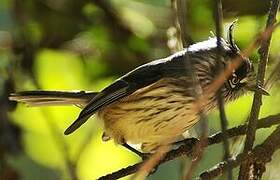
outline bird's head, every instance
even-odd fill
[[[228,46],[230,49],[231,56],[231,60],[241,59],[242,60],[240,65],[239,65],[237,69],[235,69],[231,75],[227,80],[225,84],[226,92],[225,96],[229,98],[231,100],[235,99],[241,95],[245,94],[247,92],[251,91],[255,92],[258,91],[264,95],[269,95],[267,91],[263,88],[256,85],[256,75],[253,64],[252,63],[249,58],[243,56],[234,41],[232,33],[233,31],[234,23],[232,23],[229,28],[227,42]]]

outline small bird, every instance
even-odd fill
[[[118,79],[100,92],[87,92],[83,91],[77,92],[47,91],[28,91],[15,93],[11,94],[10,99],[16,101],[25,103],[30,106],[53,105],[75,105],[83,109],[82,110],[76,120],[65,131],[65,135],[71,134],[95,114],[104,123],[104,132],[102,139],[105,141],[112,139],[118,144],[141,144],[141,150],[144,152],[154,152],[158,147],[167,143],[174,143],[175,137],[179,137],[186,131],[199,121],[199,111],[196,107],[196,98],[194,94],[193,78],[189,64],[191,63],[192,71],[195,76],[203,94],[214,80],[234,59],[238,57],[243,59],[241,64],[224,83],[221,88],[222,94],[226,102],[232,101],[245,94],[250,91],[259,91],[263,94],[268,94],[262,87],[256,87],[256,79],[254,69],[249,59],[242,56],[232,37],[232,29],[233,25],[231,25],[227,40],[221,39],[220,58],[217,58],[217,38],[213,37],[205,41],[199,42],[188,47],[168,57],[156,60],[138,67]],[[206,95],[208,96],[202,107],[203,111],[207,113],[217,106],[217,102],[216,93]]]

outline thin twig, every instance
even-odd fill
[[[200,136],[200,140],[195,149],[196,158],[192,161],[190,166],[188,170],[184,176],[183,179],[190,179],[192,178],[192,174],[196,168],[203,156],[204,148],[207,143],[208,127],[206,114],[203,112],[203,108],[198,111],[199,112],[199,116],[201,124],[200,128],[202,133]],[[186,0],[172,0],[175,5],[173,5],[177,8],[175,9],[177,17],[178,25],[177,23],[177,28],[180,34],[180,44],[182,44],[184,48],[185,47],[187,46],[186,38],[187,34],[186,25],[187,22],[185,16],[186,18],[186,11],[187,5]],[[185,66],[188,67],[188,73],[190,74],[192,87],[194,87],[192,93],[195,98],[196,102],[198,99],[198,97],[200,97],[202,93],[202,88],[199,83],[199,81],[195,72],[193,71],[194,69],[191,61],[189,60],[188,51],[187,51],[184,57],[184,62],[186,62]]]
[[[183,11],[185,11],[185,9],[184,10],[180,10],[181,14],[180,12],[181,15],[179,15],[179,11],[180,5],[178,7],[178,0],[171,0],[171,6],[173,13],[172,12],[173,16],[174,25],[176,29],[176,34],[177,40],[176,42],[177,46],[177,51],[174,52],[178,52],[178,49],[181,50],[183,49],[183,47],[187,47],[186,42],[184,39],[185,25],[184,23],[185,21],[181,19],[185,18]],[[185,164],[186,159],[185,158],[181,158],[183,159],[180,162],[180,172],[182,172],[182,176],[184,174]],[[171,52],[174,51],[174,47],[173,49],[171,45],[170,48]],[[178,48],[178,47],[182,47],[181,48]],[[185,8],[186,8],[187,7],[182,7]],[[182,27],[180,25],[181,23]]]
[[[178,4],[178,0],[171,0],[171,7],[173,11],[174,17],[173,16],[174,24],[174,25],[176,29],[176,34],[175,34],[177,41],[175,50],[178,51],[183,49],[184,47],[184,33],[181,32],[184,31],[183,26],[182,28],[180,23],[182,22],[180,16]]]
[[[153,170],[157,168],[157,167],[166,156],[167,152],[170,151],[171,146],[169,145],[162,145],[164,146],[160,146],[157,150],[156,153],[155,153],[149,158],[145,161],[143,163],[138,170],[136,175],[135,175],[133,179],[137,180],[141,180],[146,178]]]
[[[178,40],[179,46],[186,47],[188,44],[186,40],[187,33],[186,28],[186,11],[187,5],[186,0],[171,0],[171,4],[175,15],[176,15],[175,20],[175,24],[176,28],[179,33],[179,37]],[[204,147],[203,149],[204,145],[208,143],[205,141],[208,134],[208,130],[207,117],[203,111],[203,109],[199,109],[199,116],[201,124],[201,131],[202,133],[200,137],[200,144],[196,148],[195,154],[197,155],[195,160],[192,161],[191,165],[186,174],[185,174],[183,179],[191,179],[192,174],[195,169],[197,166],[203,155]],[[194,69],[192,64],[190,60],[189,61],[188,51],[186,51],[186,53],[184,57],[185,66],[188,67],[188,72],[191,78],[191,86],[194,87],[192,93],[193,97],[198,101],[198,97],[200,97],[202,93],[202,89],[199,83],[197,76],[193,70]]]
[[[187,33],[186,24],[187,22],[185,16],[186,18],[186,10],[187,4],[187,0],[175,0],[176,5],[177,9],[176,14],[178,21],[179,27],[178,27],[181,39],[180,37],[181,45],[182,43],[183,47],[186,47],[190,44],[187,41]]]
[[[262,96],[261,92],[255,92],[252,107],[250,116],[248,124],[249,127],[247,131],[246,136],[244,148],[243,153],[247,153],[252,149],[254,142],[257,123],[257,121],[262,103]],[[257,86],[262,87],[263,87],[264,83],[265,72],[268,59],[269,48],[272,34],[272,32],[271,32],[266,39],[262,41],[261,46],[259,50],[260,58],[259,66],[258,67],[257,82]],[[270,8],[266,26],[266,30],[267,29],[273,26],[273,25],[276,21],[276,15],[279,8],[279,0],[272,0],[271,6]],[[249,170],[250,164],[248,161],[243,162],[241,165],[238,180],[244,179],[249,179],[250,174]]]
[[[161,161],[160,160],[160,164],[167,162],[182,156],[193,156],[195,148],[195,147],[199,142],[200,141],[194,138],[190,138],[192,139],[187,139],[180,142],[184,145],[182,145],[178,148],[171,151],[166,154],[165,158]],[[141,162],[134,165],[122,169],[110,174],[108,174],[104,176],[99,178],[101,180],[105,180],[109,179],[112,180],[121,178],[127,176],[136,172],[142,164],[142,162]],[[280,113],[275,115],[274,115],[258,120],[257,129],[264,128],[268,128],[274,125],[280,124]],[[238,136],[246,134],[247,124],[244,125],[241,125],[227,130],[226,133],[228,134],[228,138],[232,138]],[[205,146],[208,146],[222,142],[223,138],[223,134],[220,132],[215,134],[208,137],[207,140],[208,144]]]
[[[225,111],[224,104],[224,98],[222,93],[222,89],[220,88],[217,93],[218,99],[218,105],[220,117],[221,128],[223,136],[224,157],[226,160],[230,158],[229,142],[227,136],[226,132],[228,123]],[[222,59],[221,55],[222,49],[221,41],[222,33],[222,24],[223,17],[222,8],[222,4],[221,0],[215,0],[215,24],[216,28],[217,44],[218,53],[217,54],[217,58],[219,61],[219,69],[222,69]],[[228,180],[232,180],[232,170],[229,166],[228,171]]]

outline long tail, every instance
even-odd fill
[[[87,92],[83,91],[77,92],[55,91],[22,91],[24,92],[12,93],[9,98],[9,99],[15,101],[26,103],[29,106],[41,106],[62,105],[75,105],[82,108],[83,107],[87,104],[88,104],[91,99],[99,93],[93,92]]]

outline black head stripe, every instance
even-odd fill
[[[237,20],[236,20],[234,21],[233,21],[229,27],[228,33],[227,35],[227,39],[230,45],[231,50],[234,52],[239,52],[239,48],[237,46],[234,41],[233,34],[233,32],[234,26]]]

